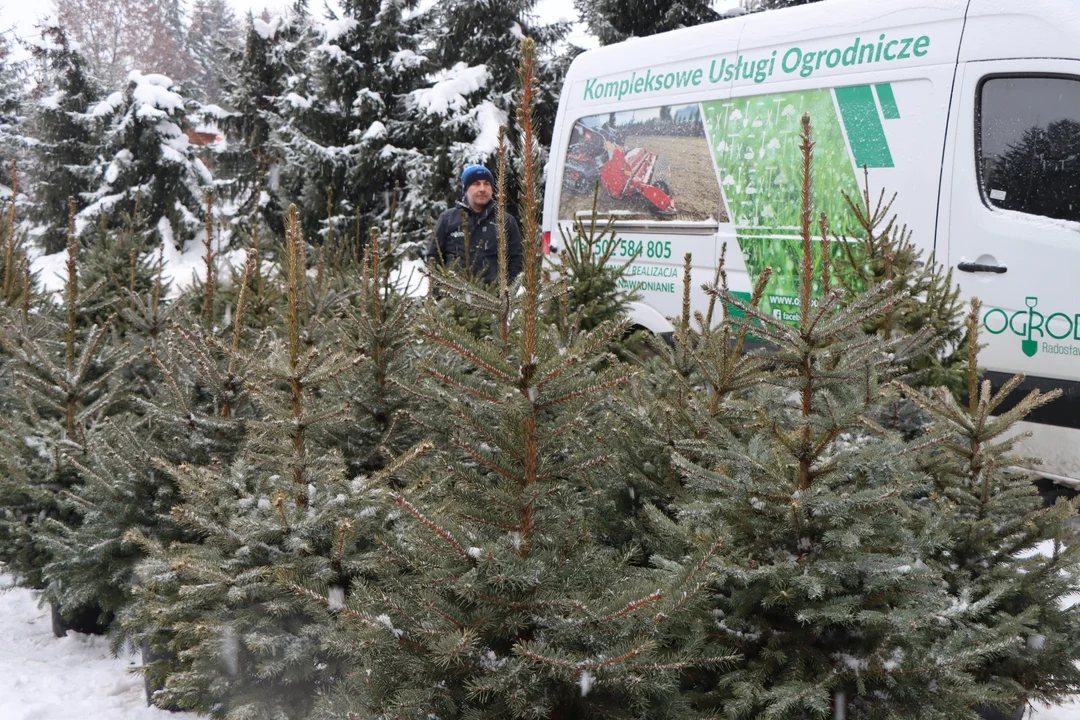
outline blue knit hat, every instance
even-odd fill
[[[463,192],[467,190],[473,183],[482,180],[486,180],[494,187],[494,179],[492,173],[485,167],[481,165],[467,165],[461,175],[462,187]]]

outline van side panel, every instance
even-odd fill
[[[671,257],[662,261],[642,253],[632,267],[643,302],[669,317],[680,313],[682,254],[693,253],[692,307],[703,311],[708,298],[699,285],[713,281],[715,263],[726,247],[726,267],[732,290],[748,297],[755,278],[770,266],[774,272],[762,309],[787,322],[797,321],[796,267],[798,263],[799,128],[802,115],[809,112],[818,145],[815,202],[828,215],[831,234],[844,235],[857,229],[842,195],[861,197],[866,167],[873,196],[898,194],[893,208],[913,232],[915,242],[932,249],[946,115],[966,0],[932,0],[882,15],[871,3],[837,1],[825,10],[811,6],[692,28],[585,53],[574,62],[565,84],[550,161],[543,227],[557,239],[586,204],[566,202],[566,192],[583,192],[610,164],[641,148],[675,170],[662,186],[671,190],[675,208],[702,210],[690,198],[677,156],[665,157],[664,143],[654,143],[656,117],[683,119],[691,106],[698,106],[715,178],[700,173],[699,188],[719,183],[718,207],[677,219],[714,224],[711,243],[696,229],[644,217],[628,205],[609,204],[618,214],[617,232],[630,250],[659,242]],[[584,152],[583,135],[602,135],[608,152]],[[601,206],[615,190],[601,184]],[[838,11],[847,20],[838,36],[835,21]]]
[[[1012,0],[971,0],[965,39],[960,54],[960,62],[1025,58],[1076,58],[1080,48],[1077,43],[1080,32],[1080,4],[1071,0],[1025,0],[1019,3]]]

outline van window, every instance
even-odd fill
[[[992,206],[1057,219],[1080,221],[1080,79],[1026,76],[1022,77],[999,77],[986,80],[981,87],[979,143],[979,166],[984,197]]]
[[[565,157],[558,217],[563,220],[588,217],[591,213],[595,188],[598,184],[597,213],[623,222],[644,223],[680,221],[712,224],[728,221],[698,104],[677,106],[665,106],[582,117],[573,126]]]

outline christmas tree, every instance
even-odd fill
[[[371,497],[380,480],[372,476],[350,477],[337,443],[349,410],[342,387],[350,388],[353,369],[365,360],[335,348],[335,337],[309,329],[318,322],[308,302],[305,249],[295,206],[289,213],[285,336],[266,330],[225,350],[232,371],[246,368],[232,390],[242,389],[253,413],[242,422],[246,433],[236,454],[214,453],[207,463],[157,463],[179,486],[181,501],[172,511],[177,521],[200,541],[166,544],[144,534],[136,538],[148,556],[138,569],[143,581],[135,590],[139,602],[124,619],[136,635],[177,652],[176,660],[162,659],[143,671],[165,681],[154,701],[234,718],[306,717],[316,693],[345,672],[339,660],[325,648],[333,626],[324,608],[313,612],[307,600],[286,591],[276,579],[294,575],[319,579],[329,587],[343,588],[366,567],[359,561],[382,517]],[[231,400],[219,406],[218,424],[236,427]],[[407,452],[382,470],[392,477],[412,458]],[[370,446],[362,457],[368,461],[379,449]]]
[[[68,251],[66,290],[62,307],[39,306],[36,313],[13,315],[22,320],[7,324],[0,333],[0,341],[10,358],[14,381],[6,399],[8,429],[0,453],[6,469],[0,491],[4,498],[3,533],[6,540],[2,555],[26,586],[45,587],[45,598],[60,606],[68,589],[62,577],[52,578],[46,586],[42,569],[50,558],[49,548],[55,525],[53,519],[76,526],[82,519],[58,498],[82,481],[77,469],[64,460],[66,454],[86,456],[87,430],[109,415],[121,411],[126,387],[120,372],[132,361],[134,352],[117,341],[108,323],[87,325],[85,318],[96,306],[96,288],[80,293],[77,269],[78,243],[74,235],[74,210],[72,206]],[[79,610],[78,606],[65,605],[64,613],[70,617]]]
[[[803,256],[798,324],[790,326],[727,294],[719,299],[744,314],[734,325],[768,344],[754,375],[741,374],[754,368],[729,354],[729,342],[702,345],[702,374],[709,380],[690,398],[700,424],[697,436],[676,442],[675,461],[690,494],[678,507],[678,519],[706,541],[724,545],[713,600],[713,633],[739,649],[744,662],[732,672],[699,681],[702,700],[730,717],[804,718],[809,717],[961,717],[979,698],[971,674],[1003,648],[1001,643],[976,644],[958,634],[943,640],[938,629],[955,612],[938,569],[927,562],[928,551],[940,538],[933,514],[912,500],[928,490],[925,469],[918,460],[923,444],[873,422],[878,410],[897,395],[891,381],[930,347],[930,331],[889,341],[863,332],[863,325],[892,311],[905,297],[883,284],[844,302],[845,291],[832,285],[827,231],[817,243],[810,198],[813,147],[809,117],[804,117]],[[810,293],[816,281],[825,293],[816,306]],[[816,257],[825,258],[820,277],[813,272]]]
[[[962,392],[966,382],[966,355],[963,351],[965,325],[960,319],[963,312],[959,297],[960,290],[953,281],[951,271],[943,267],[932,254],[926,258],[924,251],[914,245],[911,232],[899,222],[892,210],[895,194],[886,202],[884,189],[875,200],[871,195],[868,170],[864,170],[864,183],[861,196],[856,198],[843,194],[856,227],[847,229],[848,242],[837,239],[843,249],[842,259],[835,272],[852,297],[866,290],[888,284],[885,294],[900,297],[882,316],[869,320],[863,330],[879,334],[886,339],[930,331],[935,339],[935,348],[912,365],[909,384],[933,386],[946,385],[955,392]]]
[[[1070,602],[1080,571],[1080,553],[1072,527],[1080,501],[1059,500],[1053,507],[1044,507],[1031,475],[1018,469],[1033,462],[1015,455],[1015,446],[1023,437],[1014,426],[1030,412],[1058,398],[1061,392],[1031,392],[1006,410],[1003,406],[1024,379],[1017,375],[995,392],[988,381],[978,381],[977,358],[980,303],[973,299],[967,323],[967,403],[963,403],[945,389],[923,392],[904,386],[904,394],[933,419],[926,432],[933,443],[924,453],[923,462],[931,481],[927,494],[916,501],[930,509],[945,538],[925,553],[924,561],[940,570],[952,605],[938,627],[943,645],[962,644],[996,648],[994,654],[969,670],[969,679],[985,706],[997,706],[1008,712],[1033,699],[1055,704],[1080,685],[1077,666],[1078,607]]]
[[[12,160],[16,160],[23,154],[26,142],[23,135],[25,118],[24,95],[23,87],[25,72],[25,65],[12,59],[10,42],[6,36],[0,36],[0,167],[9,167]],[[15,200],[12,187],[0,180],[0,200],[7,201]]]
[[[522,201],[526,262],[520,295],[508,291],[503,247],[502,280],[497,288],[484,288],[452,275],[437,276],[445,303],[464,302],[493,313],[492,334],[479,340],[454,324],[439,304],[428,307],[419,331],[440,349],[422,367],[431,410],[417,420],[439,436],[441,449],[413,484],[382,490],[393,520],[370,555],[375,577],[356,579],[342,605],[314,582],[295,583],[296,593],[338,614],[346,635],[335,643],[351,670],[320,702],[316,717],[370,716],[469,718],[673,717],[688,710],[678,690],[685,668],[719,664],[730,658],[709,655],[687,619],[706,576],[703,558],[691,569],[668,563],[654,568],[634,561],[634,548],[610,544],[592,521],[606,511],[612,484],[584,418],[588,408],[629,378],[625,369],[614,366],[602,348],[623,326],[613,321],[578,335],[570,345],[539,313],[556,289],[542,283],[537,235],[535,155],[525,151]],[[530,98],[533,44],[524,41],[521,117],[525,148],[531,148]]]

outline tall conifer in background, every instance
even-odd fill
[[[712,3],[707,0],[638,0],[628,3],[617,0],[601,0],[594,2],[575,0],[574,5],[583,21],[603,45],[621,42],[632,37],[641,37],[718,20],[721,16],[711,7]]]
[[[345,238],[358,231],[365,238],[370,228],[386,227],[401,221],[388,217],[395,200],[392,191],[401,181],[401,158],[414,153],[410,144],[417,137],[405,120],[403,106],[405,93],[415,87],[421,73],[422,59],[419,55],[418,21],[411,1],[375,2],[371,0],[348,0],[342,4],[342,15],[321,23],[307,70],[306,86],[278,99],[292,121],[281,125],[277,141],[283,152],[282,193],[300,207],[302,223],[313,239]]]
[[[7,34],[0,34],[0,167],[9,169],[12,160],[16,160],[23,156],[26,144],[24,126],[26,108],[24,94],[25,64],[14,60],[11,53],[11,42]],[[10,177],[0,178],[0,201],[7,199],[11,193]]]
[[[77,212],[89,204],[86,195],[93,187],[99,143],[97,121],[90,111],[100,99],[101,89],[91,77],[81,52],[70,45],[66,31],[58,26],[43,28],[41,44],[30,47],[35,68],[40,75],[39,85],[48,93],[28,109],[30,127],[37,142],[31,146],[25,184],[33,200],[29,215],[37,242],[47,255],[63,250],[67,242],[70,200],[74,200]]]
[[[190,9],[190,20],[185,35],[185,48],[194,70],[184,81],[190,96],[204,104],[222,104],[227,77],[235,70],[229,61],[232,54],[243,49],[243,35],[241,26],[228,0],[195,0]]]
[[[79,214],[79,232],[93,234],[121,227],[132,218],[144,219],[151,240],[181,248],[204,227],[203,190],[213,181],[210,172],[196,155],[184,131],[186,102],[173,82],[166,76],[132,71],[124,88],[113,93],[92,109],[92,114],[106,122],[102,154],[92,190],[85,195],[91,202]]]
[[[284,206],[281,201],[281,174],[286,152],[275,133],[280,124],[288,120],[287,106],[279,105],[309,75],[308,55],[314,43],[305,4],[300,1],[288,15],[275,15],[266,20],[249,15],[246,22],[243,48],[229,56],[234,69],[225,79],[223,104],[228,112],[219,121],[227,140],[226,149],[217,155],[219,190],[235,208],[230,219],[236,235],[252,241],[258,233],[255,226],[260,225],[277,237],[284,236]],[[263,232],[263,241],[270,240]]]

